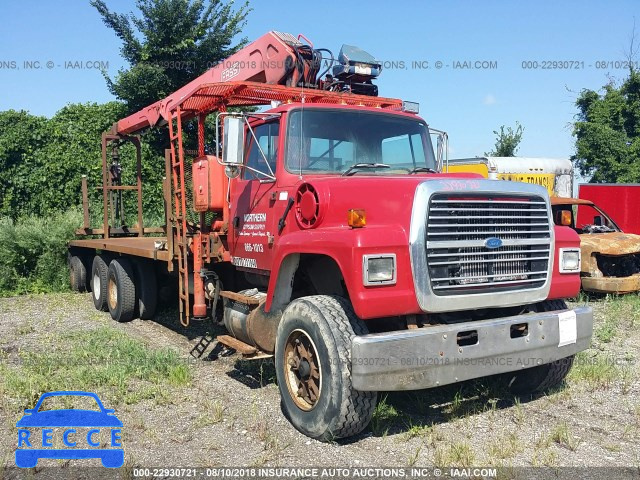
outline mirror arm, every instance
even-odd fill
[[[246,165],[238,165],[238,167],[244,168],[251,171],[256,173],[257,174],[267,177],[270,181],[275,181],[276,177]]]

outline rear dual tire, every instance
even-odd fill
[[[103,255],[96,255],[93,260],[91,271],[91,282],[92,298],[95,308],[100,311],[107,311],[108,309],[107,303],[108,261]]]
[[[138,317],[142,319],[151,319],[155,313],[157,305],[157,280],[154,265],[149,261],[142,259],[131,259],[124,257],[119,257],[110,261],[103,255],[95,255],[91,271],[92,299],[96,309],[102,311],[109,311],[113,319],[119,322],[126,322]]]
[[[133,320],[138,299],[135,286],[133,268],[130,260],[126,258],[118,258],[111,261],[108,268],[107,299],[108,308],[112,318],[119,322],[127,322]]]
[[[69,255],[69,261],[70,283],[73,291],[82,293],[91,290],[90,279],[87,270],[87,260],[85,257],[77,255]]]

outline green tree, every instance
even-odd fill
[[[66,105],[50,119],[34,116],[24,111],[17,112],[12,110],[0,112],[0,216],[15,218],[31,214],[47,216],[54,212],[64,211],[81,203],[81,175],[88,175],[91,205],[97,215],[101,207],[101,192],[93,188],[101,184],[101,150],[100,135],[124,114],[124,104],[115,101],[100,105],[95,103]],[[162,210],[162,176],[164,172],[163,159],[159,159],[146,145],[143,149],[143,172],[144,189],[143,203],[151,216],[157,217]],[[127,145],[122,150],[123,183],[135,184],[135,161],[133,148]],[[127,195],[124,201],[135,205],[135,195]],[[126,210],[135,213],[135,206]]]
[[[126,102],[128,112],[134,112],[170,94],[236,51],[248,42],[244,37],[234,46],[233,39],[239,34],[246,23],[246,18],[250,10],[247,1],[234,11],[233,3],[222,0],[137,0],[136,4],[141,15],[115,13],[109,10],[104,0],[91,0],[91,4],[100,14],[104,23],[122,40],[121,55],[130,65],[129,69],[120,70],[114,80],[104,73],[110,91],[118,98]]]
[[[25,111],[8,110],[0,113],[0,216],[10,216],[15,218],[24,207],[30,193],[36,154],[48,140],[48,118],[31,115]]]
[[[506,157],[511,157],[515,156],[522,138],[524,129],[517,121],[515,130],[511,127],[501,126],[499,131],[492,131],[496,136],[496,140],[494,150],[489,152],[485,152],[485,156]]]
[[[618,86],[612,81],[603,87],[602,93],[587,89],[582,90],[576,102],[578,110],[577,118],[573,125],[573,134],[576,139],[576,152],[572,159],[583,175],[591,176],[591,183],[610,182],[624,182],[635,183],[640,182],[640,73],[631,67],[628,77]]]

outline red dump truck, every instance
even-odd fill
[[[373,56],[347,44],[321,73],[322,53],[301,36],[270,32],[170,96],[122,120],[103,136],[103,226],[91,228],[87,211],[79,238],[69,244],[72,282],[77,290],[90,289],[96,308],[109,311],[116,322],[153,316],[157,298],[157,272],[173,272],[179,279],[180,320],[186,327],[193,318],[223,323],[230,332],[217,340],[246,355],[273,355],[284,413],[297,429],[311,437],[325,440],[356,435],[369,423],[379,391],[422,389],[495,374],[508,374],[513,392],[541,391],[561,382],[571,367],[573,356],[590,345],[593,318],[590,307],[568,308],[563,299],[577,295],[580,285],[580,240],[571,228],[554,225],[547,190],[531,184],[485,180],[474,174],[442,174],[432,148],[427,123],[417,115],[417,104],[380,96],[373,81],[382,68]],[[162,126],[168,130],[170,146],[166,153],[165,226],[143,226],[139,131]],[[120,185],[117,147],[128,140],[138,147],[138,185]],[[118,194],[127,188],[138,192],[138,222],[126,226],[118,215]],[[217,115],[216,155],[206,153],[205,120],[208,114]],[[185,121],[197,119],[198,151],[188,151],[183,145]],[[265,105],[265,111],[238,113],[238,108]]]

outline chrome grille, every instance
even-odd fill
[[[500,196],[489,198],[460,197],[449,194],[437,194],[432,196],[429,204],[426,234],[427,264],[431,289],[435,295],[457,295],[507,291],[542,287],[547,281],[550,257],[551,229],[545,199],[534,195],[516,197]],[[485,244],[486,239],[494,237],[500,239],[503,246],[491,250]]]

